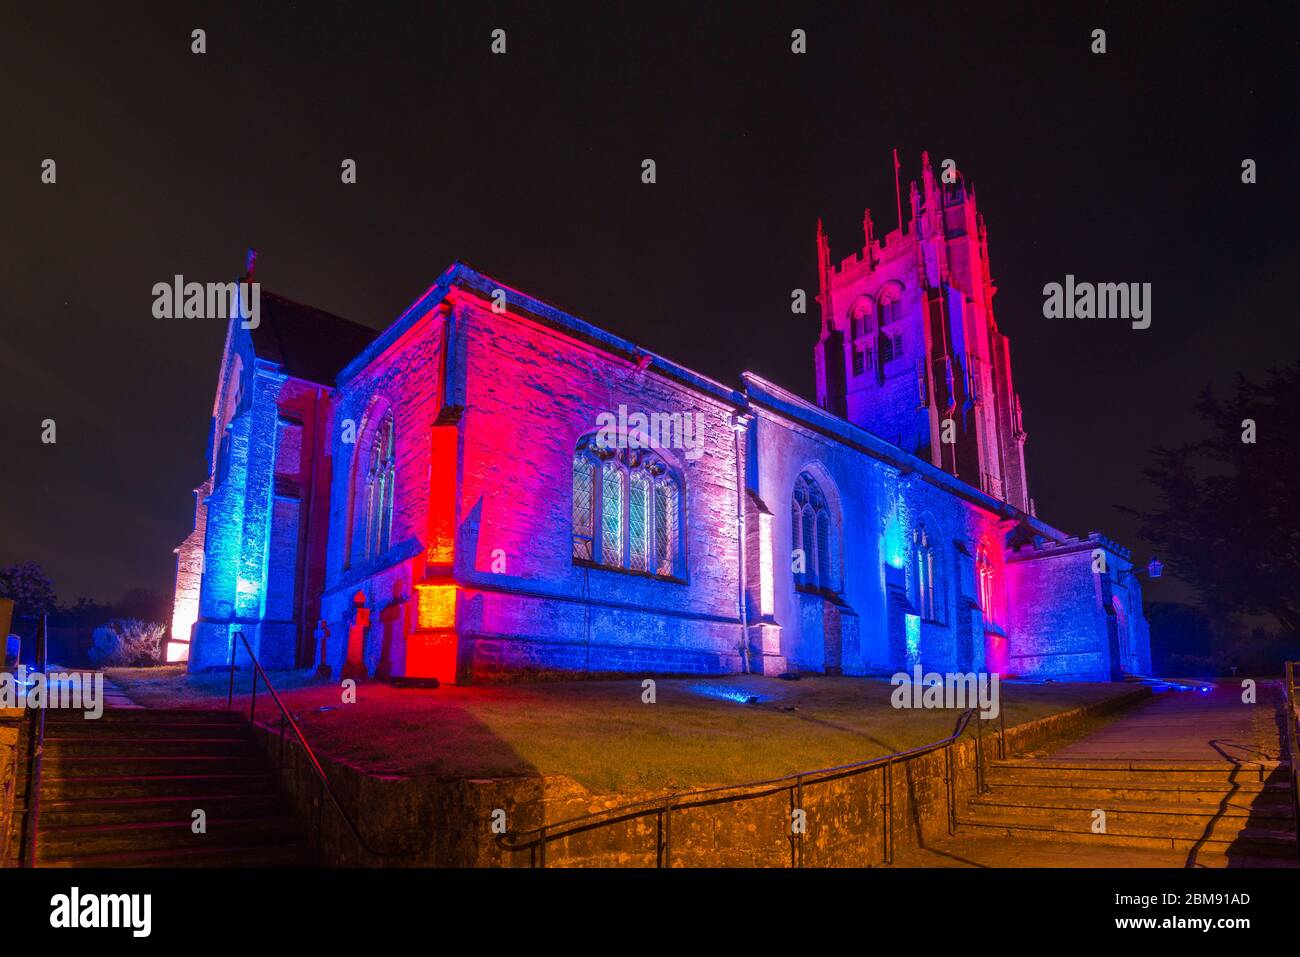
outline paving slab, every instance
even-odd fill
[[[1264,867],[1271,868],[1300,868],[1300,861],[1281,857],[1226,857],[1222,855],[1099,845],[1091,847],[1086,844],[1013,839],[964,834],[959,831],[958,835],[897,854],[894,866],[904,868],[1178,868]]]
[[[1166,691],[1158,694],[1102,728],[1052,753],[1053,757],[1072,759],[1196,761],[1233,763],[1242,761],[1277,760],[1284,755],[1277,721],[1283,693],[1279,682],[1258,682],[1256,704],[1242,702],[1243,690],[1239,682],[1218,684],[1209,691]]]

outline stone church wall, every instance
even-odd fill
[[[993,665],[1028,675],[1101,679],[1151,667],[1141,597],[1122,548],[1102,542],[1114,559],[1110,573],[1096,577],[1088,566],[1091,539],[1082,543],[987,496],[896,446],[748,373],[738,393],[516,292],[498,313],[493,281],[458,264],[374,347],[345,368],[332,394],[254,359],[245,333],[232,340],[218,408],[234,410],[217,428],[211,496],[195,516],[205,540],[193,668],[227,663],[232,629],[242,629],[267,668],[287,668],[316,661],[316,620],[328,626],[324,662],[340,672],[346,660],[372,674],[419,675],[419,666],[447,681],[520,674],[708,673],[801,670],[864,674],[909,670],[970,671]],[[573,454],[580,439],[619,414],[670,415],[698,423],[700,441],[655,450],[680,481],[681,559],[671,577],[609,568],[573,557]],[[395,425],[394,499],[389,540],[381,555],[349,556],[358,470],[368,467],[367,427],[390,411]],[[831,579],[795,588],[791,504],[795,481],[806,471],[825,495],[833,521]],[[922,527],[933,551],[938,614],[923,616],[915,542]],[[178,609],[196,562],[188,552],[179,558]],[[1005,543],[1012,534],[1041,543],[1008,557]],[[882,403],[918,416],[915,394]],[[901,269],[908,257],[893,253],[876,278]],[[367,623],[349,636],[359,594]],[[741,543],[738,495],[745,499],[745,542]],[[919,297],[907,292],[902,304],[920,309]]]
[[[1004,533],[995,514],[862,451],[760,407],[757,416],[755,479],[758,496],[773,513],[775,623],[781,626],[781,648],[793,667],[821,671],[826,661],[822,634],[808,627],[806,602],[796,588],[790,566],[793,539],[790,507],[795,477],[808,470],[835,500],[844,603],[858,619],[858,651],[856,660],[843,660],[843,673],[890,673],[919,663],[928,670],[978,670],[985,667],[985,650],[976,566],[977,549],[984,544],[1000,576]],[[918,614],[913,533],[923,524],[933,544],[941,612],[935,620],[925,620]],[[1001,608],[989,610],[992,620],[1006,620]]]
[[[1051,677],[1057,680],[1109,680],[1119,672],[1150,673],[1149,641],[1140,598],[1131,579],[1131,566],[1126,558],[1114,552],[1100,536],[1054,546],[1028,547],[1010,556],[1007,565],[1008,588],[1011,595],[1011,672],[1032,677]],[[1119,594],[1126,620],[1128,653],[1122,648],[1114,600]],[[1107,571],[1103,574],[1094,573],[1093,550],[1101,547],[1106,553]]]
[[[338,389],[328,431],[332,462],[325,589],[321,601],[321,617],[328,623],[327,662],[339,672],[344,663],[355,592],[361,591],[371,612],[362,652],[365,668],[373,674],[385,658],[400,675],[405,658],[405,643],[416,624],[413,584],[423,574],[430,490],[429,471],[431,431],[441,400],[439,377],[442,349],[442,321],[432,311],[414,324],[409,330]],[[382,406],[393,412],[395,435],[395,476],[390,548],[369,561],[353,562],[347,554],[357,456],[369,454],[361,445],[365,427]],[[355,438],[351,445],[343,440],[350,431]]]
[[[634,362],[511,314],[496,315],[473,299],[461,311],[468,338],[459,539],[456,552],[456,576],[462,587],[458,615],[462,652],[476,676],[518,670],[538,672],[575,669],[596,672],[721,672],[742,670],[737,519],[737,460],[731,421],[734,407],[713,394],[676,382],[652,366],[640,371]],[[685,578],[676,580],[576,563],[572,555],[572,459],[579,437],[596,430],[601,413],[617,414],[621,404],[631,412],[696,415],[702,428],[699,452],[678,448],[656,450],[683,480],[680,523],[684,532]]]

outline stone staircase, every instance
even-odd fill
[[[1289,763],[1269,760],[1230,762],[1076,759],[1046,757],[990,761],[986,794],[972,794],[958,821],[960,828],[976,833],[1059,842],[1172,850],[1189,854],[1189,862],[1209,865],[1294,866],[1298,860],[1289,784]],[[1105,833],[1093,833],[1094,810],[1105,810]]]
[[[259,749],[245,720],[226,711],[109,709],[98,720],[85,720],[79,712],[47,711],[38,836],[37,866],[49,867],[306,866],[313,863],[299,822],[280,793],[276,771]],[[11,864],[19,858],[21,827],[26,815],[27,769],[21,761],[15,810],[9,845]],[[206,834],[192,833],[193,810],[206,812]]]

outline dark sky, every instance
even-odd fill
[[[989,227],[999,326],[1012,337],[1014,372],[1025,410],[1031,490],[1045,519],[1074,533],[1102,528],[1148,555],[1115,505],[1149,501],[1140,473],[1152,445],[1185,439],[1196,425],[1186,409],[1200,385],[1297,357],[1297,24],[1286,7],[1255,4],[1096,6],[873,3],[772,6],[469,4],[261,4],[7,4],[0,41],[0,211],[4,247],[0,254],[0,565],[35,559],[53,576],[60,599],[115,597],[130,586],[170,589],[174,547],[190,530],[224,331],[221,321],[153,319],[151,286],[178,273],[201,281],[233,279],[254,244],[265,288],[382,329],[455,258],[727,383],[747,367],[811,397],[816,316],[791,317],[790,289],[816,287],[815,222],[824,216],[837,260],[860,247],[863,207],[872,206],[879,233],[895,225],[891,148],[899,147],[906,176],[917,176],[920,150],[954,159],[974,184]],[[1153,283],[1153,325],[1042,318],[1042,286],[1069,273],[1093,281]],[[340,184],[342,159],[358,161],[358,185]],[[489,54],[489,33],[507,30],[508,54]],[[790,53],[791,29],[807,30],[808,54]],[[39,183],[43,158],[57,160],[57,185]],[[1108,53],[1090,54],[1090,32],[1106,28]],[[658,162],[658,184],[640,184],[644,157]],[[1260,182],[1242,185],[1240,163],[1255,158]],[[189,52],[193,28],[207,30],[207,54]],[[57,445],[39,441],[44,418],[57,420]],[[1147,596],[1174,597],[1179,589],[1166,579]]]

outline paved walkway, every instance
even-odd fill
[[[1183,761],[1205,763],[1278,760],[1286,755],[1280,719],[1283,693],[1279,683],[1258,683],[1256,704],[1243,703],[1241,682],[1220,683],[1213,691],[1165,691],[1090,734],[1052,753],[1052,757],[1076,760]],[[1188,854],[1184,852],[995,837],[959,831],[957,835],[897,855],[895,867],[998,867],[1159,868],[1188,866]],[[1233,861],[1236,866],[1295,867],[1294,860],[1251,856]],[[1216,864],[1216,859],[1201,854],[1197,867]]]
[[[1241,682],[1219,684],[1210,691],[1171,691],[1157,694],[1153,698],[1095,732],[1053,753],[1054,757],[1071,759],[1196,761],[1200,762],[1278,760],[1284,751],[1278,717],[1282,691],[1277,683],[1257,683],[1257,704],[1243,703]]]
[[[86,682],[93,680],[94,675],[101,674],[103,678],[103,686],[104,708],[109,709],[138,709],[142,707],[136,703],[117,685],[101,672],[84,669],[68,669],[56,664],[47,665],[47,673],[80,674],[84,687]],[[57,687],[62,682],[52,681],[52,686]]]
[[[1021,840],[964,834],[960,831],[956,836],[945,838],[925,848],[913,849],[897,854],[894,867],[913,868],[949,867],[1012,868],[1211,868],[1226,866],[1224,858],[1202,852],[1195,856],[1195,863],[1188,865],[1189,855],[1187,851],[1157,850],[1109,845],[1092,845],[1041,840]],[[1232,866],[1279,868],[1295,868],[1293,859],[1257,856],[1232,859]]]

